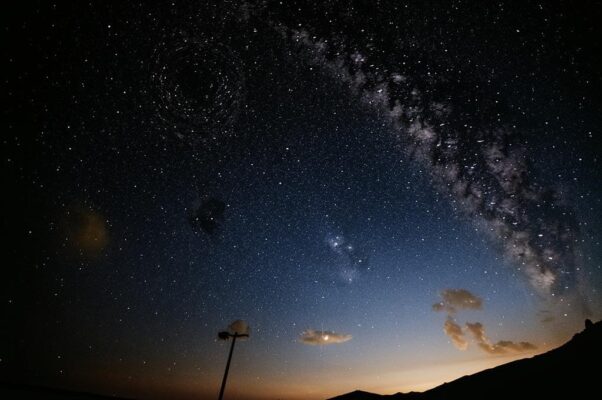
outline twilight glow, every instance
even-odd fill
[[[582,329],[584,318],[602,318],[601,120],[600,29],[591,8],[567,3],[519,4],[331,1],[319,3],[268,1],[254,2],[186,2],[163,5],[86,3],[14,6],[5,25],[7,101],[3,169],[7,174],[5,230],[8,257],[2,286],[3,326],[0,348],[0,378],[5,382],[135,398],[217,398],[233,336],[237,336],[224,399],[323,399],[359,389],[383,394],[426,390],[468,374],[551,350]]]

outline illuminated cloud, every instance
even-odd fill
[[[433,305],[432,307],[435,312],[444,311],[449,314],[453,314],[462,309],[470,309],[477,310],[482,308],[482,299],[465,289],[446,289],[440,293],[442,301]]]
[[[471,334],[478,347],[490,354],[505,354],[511,352],[520,353],[534,350],[538,347],[528,342],[516,342],[505,340],[501,340],[496,343],[491,343],[486,334],[483,324],[479,322],[471,323],[468,322],[464,328],[457,323],[452,316],[456,314],[459,310],[471,309],[478,310],[482,309],[483,303],[482,299],[465,289],[447,289],[441,292],[442,301],[438,303],[433,304],[432,309],[437,312],[444,311],[447,315],[443,330],[457,349],[465,351],[468,347],[468,342],[466,338],[466,332]]]
[[[229,331],[234,334],[235,333],[239,335],[248,335],[250,329],[248,325],[245,321],[241,320],[236,320],[229,325]]]
[[[343,343],[348,341],[352,339],[352,336],[348,334],[344,334],[331,331],[326,331],[314,330],[310,329],[303,332],[300,337],[300,341],[305,344],[310,345],[325,345]]]
[[[461,326],[456,323],[452,318],[448,316],[444,325],[444,330],[445,334],[449,337],[452,342],[454,346],[460,350],[466,350],[468,346],[468,343],[464,337],[464,333]]]
[[[511,352],[520,353],[535,350],[538,348],[530,342],[516,342],[504,340],[499,341],[496,343],[491,343],[486,334],[484,326],[479,321],[474,323],[466,323],[466,328],[472,335],[477,344],[481,349],[490,354],[505,354]]]

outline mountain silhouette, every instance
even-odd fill
[[[518,360],[446,383],[424,392],[399,393],[390,395],[381,395],[360,391],[356,391],[335,397],[329,400],[362,400],[385,399],[414,400],[458,400],[502,398],[506,399],[533,396],[537,398],[557,398],[576,399],[599,398],[595,393],[600,393],[602,350],[602,321],[594,323],[587,319],[585,330],[574,335],[572,339],[558,348],[530,358]]]
[[[335,397],[329,400],[435,400],[508,399],[529,397],[547,399],[580,399],[599,398],[601,376],[600,375],[602,355],[602,321],[595,323],[587,320],[585,330],[574,335],[572,339],[560,347],[537,356],[512,362],[446,383],[422,393],[415,392],[380,395],[359,390]],[[55,388],[5,383],[0,383],[0,399],[44,399],[65,400],[70,399],[107,400],[116,398]]]

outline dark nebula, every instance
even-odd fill
[[[602,8],[599,2],[425,1],[249,1],[91,2],[15,2],[5,5],[3,173],[5,259],[0,287],[0,381],[57,387],[131,398],[216,398],[230,344],[216,339],[217,333],[239,318],[253,327],[248,340],[237,342],[225,398],[324,399],[360,387],[384,393],[421,390],[500,363],[499,355],[518,358],[560,345],[583,326],[584,314],[597,321],[602,315],[602,170],[600,166],[602,119]]]
[[[199,206],[192,210],[192,213],[190,217],[190,223],[194,231],[198,233],[204,233],[212,236],[217,231],[224,219],[224,215],[226,208],[226,203],[216,198],[210,197],[201,202]]]

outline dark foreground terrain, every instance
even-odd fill
[[[422,393],[399,393],[391,395],[381,395],[360,391],[356,391],[336,397],[330,400],[361,400],[384,399],[416,400],[477,399],[544,398],[583,399],[598,398],[602,380],[601,369],[602,349],[602,321],[592,323],[588,321],[585,330],[577,334],[569,341],[560,347],[543,354],[531,358],[519,360],[452,381]],[[65,390],[4,383],[0,385],[0,399],[104,400],[116,398]]]
[[[87,393],[54,388],[26,385],[22,385],[2,383],[0,386],[0,399],[20,400],[31,399],[67,400],[114,400],[116,399],[125,400],[129,399],[118,397],[112,397]]]
[[[556,398],[577,399],[598,398],[602,384],[602,321],[593,324],[588,320],[584,331],[578,333],[568,342],[558,348],[537,356],[512,362],[446,383],[422,393],[399,393],[391,395],[379,395],[361,391],[357,391],[335,397],[330,400],[361,400],[384,399],[416,400],[477,399],[505,399],[530,397],[537,398]]]

